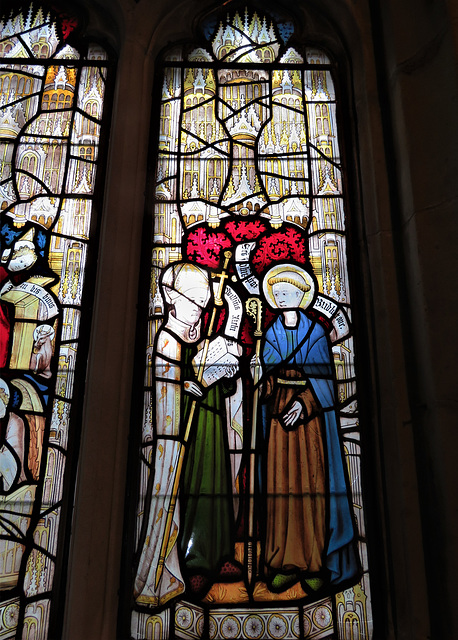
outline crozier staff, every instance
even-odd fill
[[[153,605],[161,605],[183,592],[186,576],[191,592],[202,596],[224,569],[233,553],[233,515],[230,471],[223,394],[230,392],[230,380],[226,385],[222,380],[204,392],[191,362],[202,338],[202,313],[211,300],[211,288],[207,270],[192,264],[176,263],[166,269],[161,280],[161,289],[168,308],[165,320],[156,337],[155,354],[156,388],[156,452],[149,512],[143,528],[143,542],[135,584],[136,602]],[[227,369],[227,377],[231,377],[237,372],[233,366]],[[180,487],[179,502],[175,505]]]

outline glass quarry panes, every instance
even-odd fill
[[[79,52],[65,41],[77,23],[35,4],[25,11],[9,14],[0,23],[0,243],[0,373],[0,638],[47,639],[52,608],[57,606],[59,589],[58,540],[62,540],[63,492],[67,479],[69,434],[75,430],[72,406],[76,364],[79,358],[80,326],[88,314],[81,308],[90,235],[106,76],[106,53],[100,46],[90,44]]]
[[[372,637],[372,628],[360,462],[360,437],[349,277],[347,269],[346,221],[333,64],[323,51],[289,42],[295,28],[287,18],[246,10],[211,14],[203,26],[204,40],[166,52],[159,108],[157,163],[155,178],[148,327],[143,412],[136,429],[140,434],[139,488],[135,534],[134,605],[130,625],[132,638],[330,638],[342,640]]]

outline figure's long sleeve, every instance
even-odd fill
[[[157,352],[164,356],[157,356],[155,361],[156,381],[156,437],[154,450],[155,454],[152,483],[149,504],[145,510],[148,518],[135,583],[136,602],[153,605],[161,605],[185,590],[178,556],[177,539],[180,528],[179,509],[175,507],[168,549],[161,580],[156,590],[155,580],[165,527],[181,445],[177,438],[180,432],[181,388],[181,345],[169,332],[163,331],[158,335]]]
[[[331,575],[331,583],[338,584],[353,579],[358,575],[360,566],[355,545],[355,529],[346,479],[342,448],[340,443],[339,430],[334,384],[332,352],[323,329],[319,326],[317,339],[313,341],[307,355],[307,362],[311,365],[310,376],[310,381],[316,396],[324,412],[328,473],[329,501],[329,534],[326,563]]]

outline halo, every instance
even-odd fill
[[[55,332],[53,327],[49,325],[45,324],[44,325],[40,325],[36,327],[33,334],[33,338],[35,342],[42,338],[49,336],[50,340],[54,339]]]
[[[275,283],[284,282],[296,286],[298,289],[303,290],[303,295],[298,305],[298,308],[306,309],[311,303],[314,297],[315,291],[315,283],[313,278],[305,269],[293,264],[282,263],[274,266],[264,275],[262,286],[265,297],[270,306],[275,309],[279,309],[272,292],[273,280],[275,280]]]

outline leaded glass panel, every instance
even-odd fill
[[[132,638],[328,638],[346,640],[372,637],[372,625],[361,478],[360,437],[350,285],[347,263],[347,209],[338,126],[337,79],[331,58],[322,50],[298,44],[291,19],[247,8],[212,15],[203,25],[201,41],[171,49],[163,57],[153,204],[151,268],[143,407],[139,456],[139,494],[136,514]]]
[[[74,400],[82,346],[82,327],[88,327],[86,272],[94,226],[95,193],[108,61],[106,53],[98,44],[83,44],[74,37],[79,25],[76,17],[33,4],[21,11],[13,11],[0,21],[0,278],[0,358],[1,362],[0,391],[0,638],[45,639],[64,603],[59,599],[65,534],[71,498],[72,443],[77,442]]]

